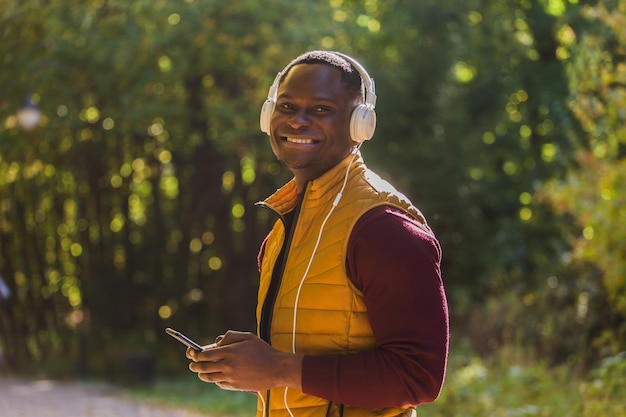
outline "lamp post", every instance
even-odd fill
[[[21,107],[18,110],[16,115],[18,124],[22,128],[27,131],[33,130],[38,124],[41,118],[41,111],[38,107],[33,101],[32,96],[28,96],[25,100]]]

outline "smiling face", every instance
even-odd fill
[[[350,116],[358,100],[341,81],[341,70],[330,66],[321,64],[298,64],[291,68],[279,86],[277,93],[276,105],[270,121],[270,140],[272,148],[277,158],[291,170],[296,178],[298,190],[302,190],[306,181],[317,178],[342,160],[352,151],[354,144],[350,138]]]

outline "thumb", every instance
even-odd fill
[[[218,337],[216,341],[217,346],[222,346],[236,343],[244,341],[256,337],[252,333],[248,332],[244,332],[228,330],[224,335]]]

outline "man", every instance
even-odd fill
[[[263,243],[259,257],[260,283],[257,309],[258,335],[230,331],[200,353],[187,350],[191,368],[203,381],[215,383],[223,389],[258,392],[258,416],[394,416],[411,414],[417,405],[436,400],[443,384],[448,350],[448,312],[440,271],[441,252],[439,244],[418,209],[391,186],[366,168],[359,152],[360,144],[372,136],[375,124],[373,83],[359,62],[337,52],[313,51],[296,58],[277,76],[261,114],[261,129],[267,133],[276,157],[292,171],[294,178],[261,204],[280,217]]]

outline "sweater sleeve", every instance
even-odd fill
[[[398,407],[433,402],[439,394],[444,380],[448,350],[449,329],[447,303],[440,271],[441,252],[439,244],[431,232],[400,211],[389,207],[379,207],[369,211],[357,223],[350,238],[347,257],[347,269],[351,280],[363,293],[368,315],[376,340],[376,348],[370,351],[347,355],[327,356],[305,356],[303,360],[302,382],[303,392],[349,406],[372,408]]]

